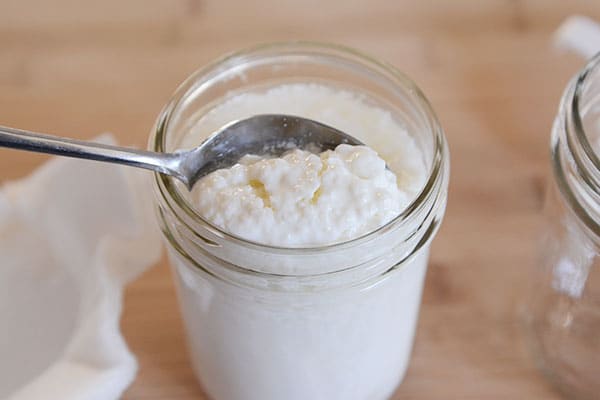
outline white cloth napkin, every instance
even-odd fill
[[[554,38],[554,42],[557,47],[563,49],[570,50],[576,53],[586,59],[590,58],[600,51],[600,25],[589,17],[577,15],[574,15],[567,18],[560,26],[555,33]]]
[[[124,286],[159,259],[161,250],[160,238],[153,214],[150,186],[151,173],[130,168],[82,160],[54,158],[25,179],[5,184],[0,190],[0,398],[13,400],[50,399],[72,400],[88,399],[109,400],[118,398],[133,379],[137,370],[137,365],[120,332],[119,326]],[[115,142],[109,134],[97,139],[105,143]]]

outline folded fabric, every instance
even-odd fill
[[[554,36],[554,42],[560,48],[570,50],[578,54],[584,58],[589,59],[600,51],[600,24],[589,17],[574,15],[567,18],[560,26],[557,30]]]
[[[150,186],[151,173],[126,167],[82,160],[54,158],[25,179],[5,184],[0,191],[0,397],[14,400],[45,399],[118,399],[134,377],[138,367],[120,332],[119,324],[124,286],[159,259],[161,249],[160,238],[153,213]],[[115,142],[110,135],[103,135],[97,140],[104,143]]]

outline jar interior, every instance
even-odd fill
[[[407,170],[414,174],[424,174],[418,187],[414,187],[414,198],[422,190],[433,165],[436,143],[436,123],[429,114],[420,108],[425,100],[415,86],[402,76],[391,75],[375,62],[367,68],[362,60],[353,59],[347,55],[329,54],[319,49],[308,49],[302,52],[295,49],[288,52],[266,48],[261,51],[233,56],[220,63],[218,68],[209,68],[190,86],[175,106],[167,123],[169,133],[164,139],[164,150],[169,152],[184,148],[195,147],[225,124],[257,114],[266,113],[294,114],[313,119],[341,130],[355,137],[376,150],[397,175]],[[326,106],[311,113],[296,112],[294,105],[276,104],[266,104],[247,109],[241,108],[227,118],[214,118],[215,112],[221,105],[245,93],[262,93],[283,85],[301,84],[321,85],[339,92],[351,93],[366,105],[382,111],[381,118],[391,118],[408,133],[408,140],[395,132],[388,132],[379,136],[334,116],[335,112],[329,113]],[[419,165],[406,166],[403,160],[414,157],[414,153],[420,156]],[[178,190],[181,197],[189,201],[189,192],[180,184]]]

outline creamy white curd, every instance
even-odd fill
[[[204,177],[197,183],[196,202],[199,212],[207,219],[224,230],[248,240],[264,244],[282,246],[315,246],[344,241],[360,236],[381,227],[399,214],[411,198],[398,188],[395,174],[387,169],[385,161],[379,157],[375,151],[365,146],[354,146],[342,144],[333,151],[329,150],[318,155],[298,149],[289,152],[280,158],[245,157],[233,167],[215,171]]]
[[[202,140],[232,121],[243,119],[259,114],[278,114],[295,115],[314,120],[333,127],[355,138],[375,150],[397,177],[398,186],[413,200],[422,188],[429,173],[424,155],[413,136],[409,133],[407,124],[395,118],[390,110],[373,105],[369,98],[360,93],[316,83],[287,83],[234,95],[214,107],[200,117],[188,130],[186,135],[181,139],[180,148],[195,148]]]

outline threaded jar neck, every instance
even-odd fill
[[[587,229],[600,239],[600,58],[598,54],[571,80],[562,97],[558,114],[553,126],[551,146],[551,150],[554,174],[557,184],[562,195],[569,207]]]

